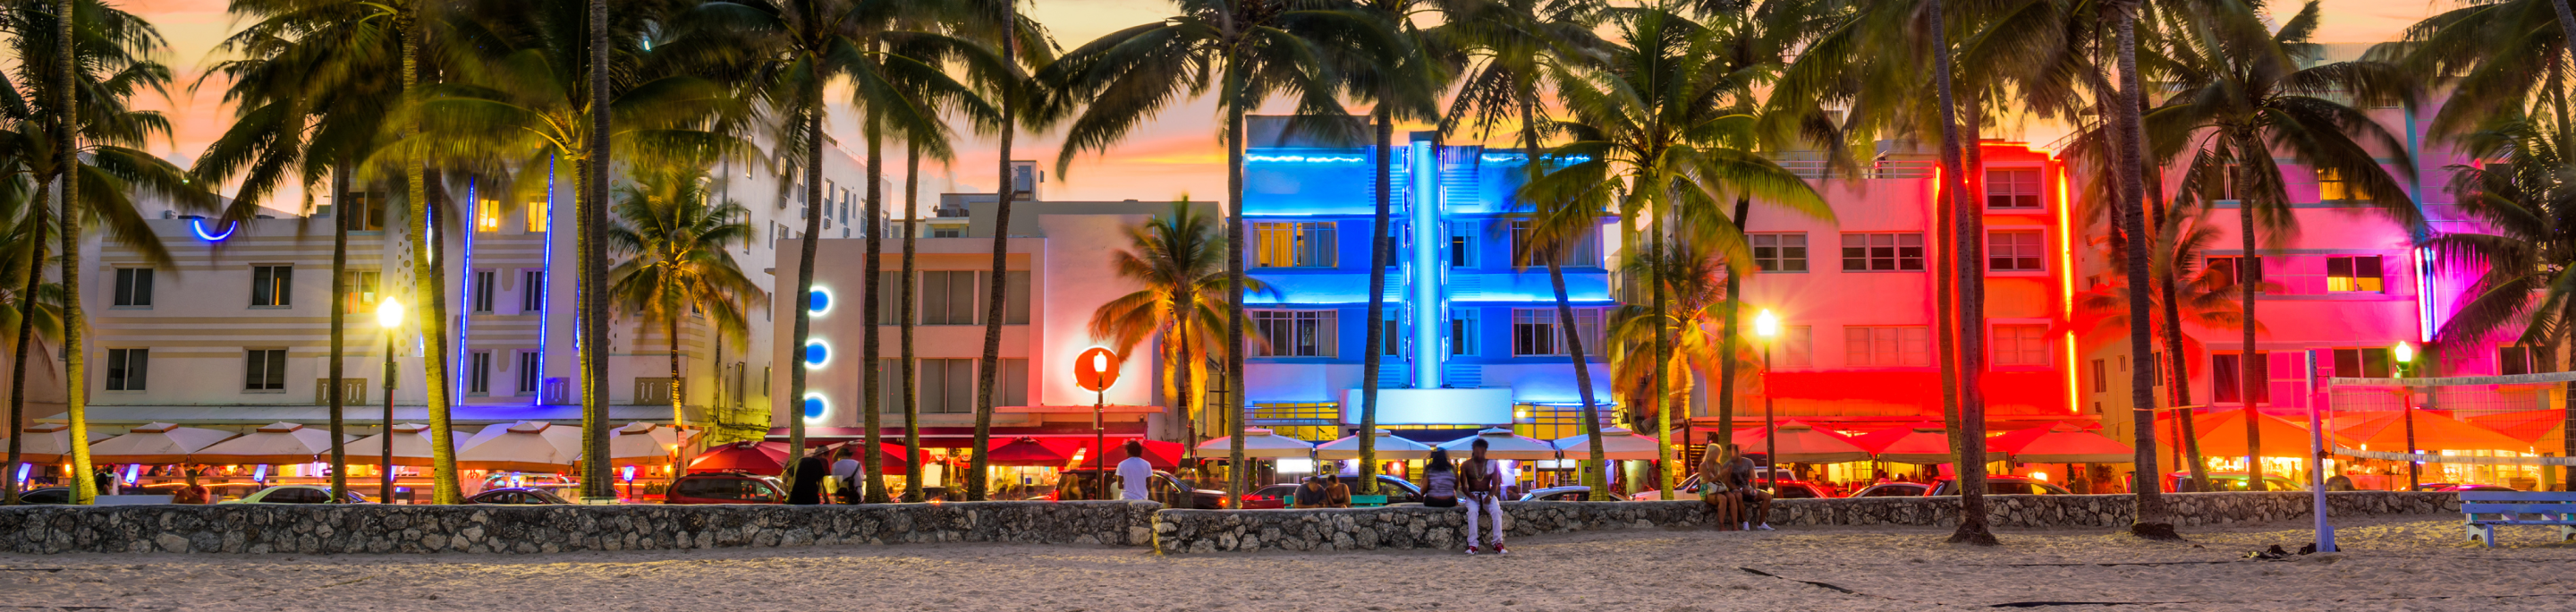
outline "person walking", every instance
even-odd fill
[[[1503,535],[1505,528],[1501,506],[1502,488],[1499,466],[1486,457],[1489,442],[1478,438],[1472,445],[1471,458],[1462,464],[1460,471],[1461,488],[1467,501],[1467,554],[1473,555],[1481,553],[1477,532],[1480,512],[1491,523],[1489,537],[1496,555],[1507,554]]]
[[[1424,498],[1422,504],[1426,507],[1449,508],[1458,506],[1457,499],[1458,476],[1445,450],[1434,448],[1429,456],[1424,473],[1425,477]]]
[[[1144,447],[1139,440],[1127,440],[1123,447],[1127,457],[1116,466],[1116,473],[1120,481],[1121,500],[1144,501],[1150,500],[1149,484],[1153,471],[1149,462],[1143,457]]]

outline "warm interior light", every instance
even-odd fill
[[[404,307],[396,298],[386,297],[380,300],[376,312],[376,318],[380,328],[391,329],[398,327],[401,323],[404,315]]]
[[[1769,309],[1763,309],[1757,315],[1754,322],[1754,331],[1758,337],[1768,339],[1776,336],[1780,329],[1780,321]]]
[[[2412,359],[2414,355],[2414,351],[2410,344],[2402,341],[2392,347],[2392,354],[2395,360],[2400,363],[2411,363]]]

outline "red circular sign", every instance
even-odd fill
[[[1121,358],[1111,350],[1104,347],[1093,347],[1077,357],[1075,370],[1078,385],[1087,390],[1101,392],[1115,383],[1120,373]]]

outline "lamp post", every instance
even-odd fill
[[[2412,454],[2417,452],[2415,424],[2413,418],[2412,387],[2400,387],[2402,419],[2406,444],[2405,452]],[[2392,347],[2392,355],[2397,363],[2398,375],[2402,379],[2408,375],[2414,355],[2413,347],[2402,341]],[[2410,458],[2407,462],[2408,472],[2408,491],[2414,491],[2420,484],[2421,463]]]
[[[391,504],[395,491],[395,466],[393,462],[393,437],[394,433],[393,392],[395,388],[396,372],[394,355],[397,335],[405,315],[403,305],[397,299],[387,296],[381,300],[376,312],[377,322],[385,337],[383,402],[379,502]]]
[[[1773,403],[1774,391],[1769,380],[1772,374],[1771,352],[1780,328],[1780,321],[1770,310],[1762,309],[1754,319],[1754,330],[1762,346],[1762,364],[1763,400],[1766,454],[1766,460],[1769,464],[1768,477],[1770,487],[1776,494],[1780,465],[1776,451],[1776,419]]]

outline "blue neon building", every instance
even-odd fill
[[[1251,118],[1243,204],[1249,274],[1271,290],[1247,295],[1248,335],[1255,337],[1247,365],[1246,400],[1253,412],[1247,423],[1303,438],[1324,439],[1350,434],[1358,421],[1364,350],[1384,350],[1378,423],[1387,428],[1464,429],[1511,426],[1527,436],[1554,437],[1577,433],[1581,407],[1544,266],[1515,262],[1516,218],[1528,210],[1516,197],[1528,158],[1517,150],[1438,144],[1433,132],[1410,133],[1386,153],[1312,128],[1288,134],[1286,117]],[[1595,389],[1596,418],[1610,414],[1609,373],[1601,354],[1602,322],[1612,305],[1607,262],[1612,232],[1603,231],[1569,256],[1564,272]],[[1373,348],[1365,344],[1376,157],[1390,155],[1394,252],[1386,291],[1385,342]]]

